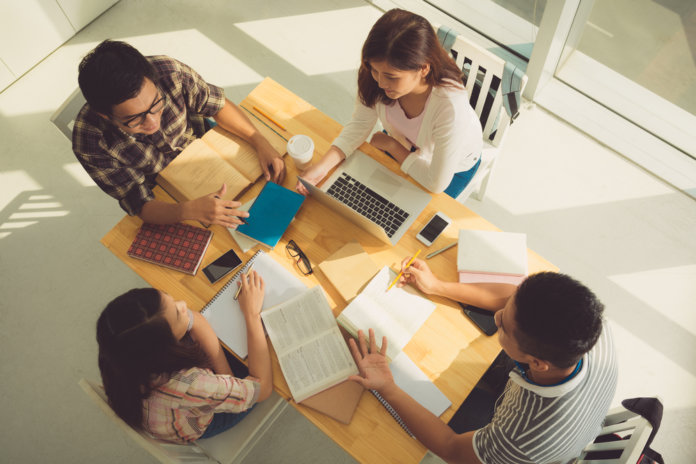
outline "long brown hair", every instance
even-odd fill
[[[161,375],[167,376],[179,370],[194,367],[209,367],[209,361],[198,345],[187,336],[181,342],[175,338],[168,323],[163,314],[161,293],[153,288],[132,289],[110,302],[103,311],[97,322],[97,340],[99,347],[98,361],[106,395],[111,406],[118,416],[134,428],[142,428],[143,412],[143,400],[151,394],[153,380]]]
[[[361,65],[358,72],[358,92],[362,103],[369,107],[373,107],[377,101],[390,105],[394,101],[389,99],[371,75],[370,61],[385,61],[394,68],[410,71],[419,70],[426,64],[430,64],[430,71],[425,78],[429,86],[442,86],[453,85],[449,80],[461,83],[462,72],[440,44],[430,23],[423,17],[402,9],[393,9],[386,12],[373,26],[362,48]]]

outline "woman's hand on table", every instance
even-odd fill
[[[247,321],[259,319],[264,297],[264,282],[260,275],[254,269],[248,275],[242,272],[240,279],[241,290],[238,299],[240,307],[244,316]]]

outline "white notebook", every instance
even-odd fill
[[[399,353],[423,324],[435,309],[435,304],[420,295],[410,286],[399,287],[394,286],[388,292],[384,292],[397,275],[387,267],[384,267],[338,316],[337,321],[356,339],[358,330],[362,330],[367,335],[369,328],[373,328],[377,339],[381,343],[382,337],[386,336],[388,340],[387,351],[387,357],[393,361]]]
[[[527,257],[526,234],[518,233],[461,229],[459,233],[457,263],[458,271],[495,274],[522,275],[527,275]]]
[[[438,417],[451,406],[451,402],[437,387],[427,376],[405,353],[402,352],[395,357],[390,364],[390,368],[396,385],[398,386],[424,407]]]
[[[237,288],[237,283],[242,273],[246,273],[253,262],[253,269],[263,278],[265,285],[264,300],[262,310],[275,306],[301,293],[307,289],[306,285],[264,251],[257,251],[243,267],[224,286],[200,312],[208,320],[221,341],[242,359],[247,357],[248,351],[245,320],[238,303],[234,298]]]

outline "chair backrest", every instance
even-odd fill
[[[75,120],[80,110],[86,101],[80,89],[78,87],[49,118],[63,134],[70,140],[72,140],[72,133]]]
[[[620,406],[610,410],[604,421],[602,430],[597,437],[614,434],[628,438],[612,441],[595,441],[587,446],[576,462],[578,464],[633,464],[637,462],[647,442],[652,430],[652,424],[645,418]]]
[[[95,384],[85,379],[80,379],[79,384],[88,395],[102,410],[111,419],[132,439],[162,463],[170,464],[186,462],[191,463],[215,463],[219,462],[208,457],[201,447],[194,443],[188,444],[170,444],[157,441],[142,432],[135,430],[119,417],[115,413],[108,403],[103,387]]]
[[[479,117],[482,126],[484,139],[494,146],[499,146],[506,130],[510,123],[510,117],[505,110],[503,103],[502,83],[505,66],[505,61],[491,52],[459,35],[453,39],[449,52],[464,74],[463,82],[470,97],[470,102]],[[525,75],[522,79],[521,90],[526,84],[527,78]]]

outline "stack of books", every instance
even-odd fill
[[[459,230],[457,264],[459,275],[459,281],[463,283],[479,283],[483,282],[506,283],[518,285],[523,281],[528,272],[526,234],[519,233],[473,230]]]

